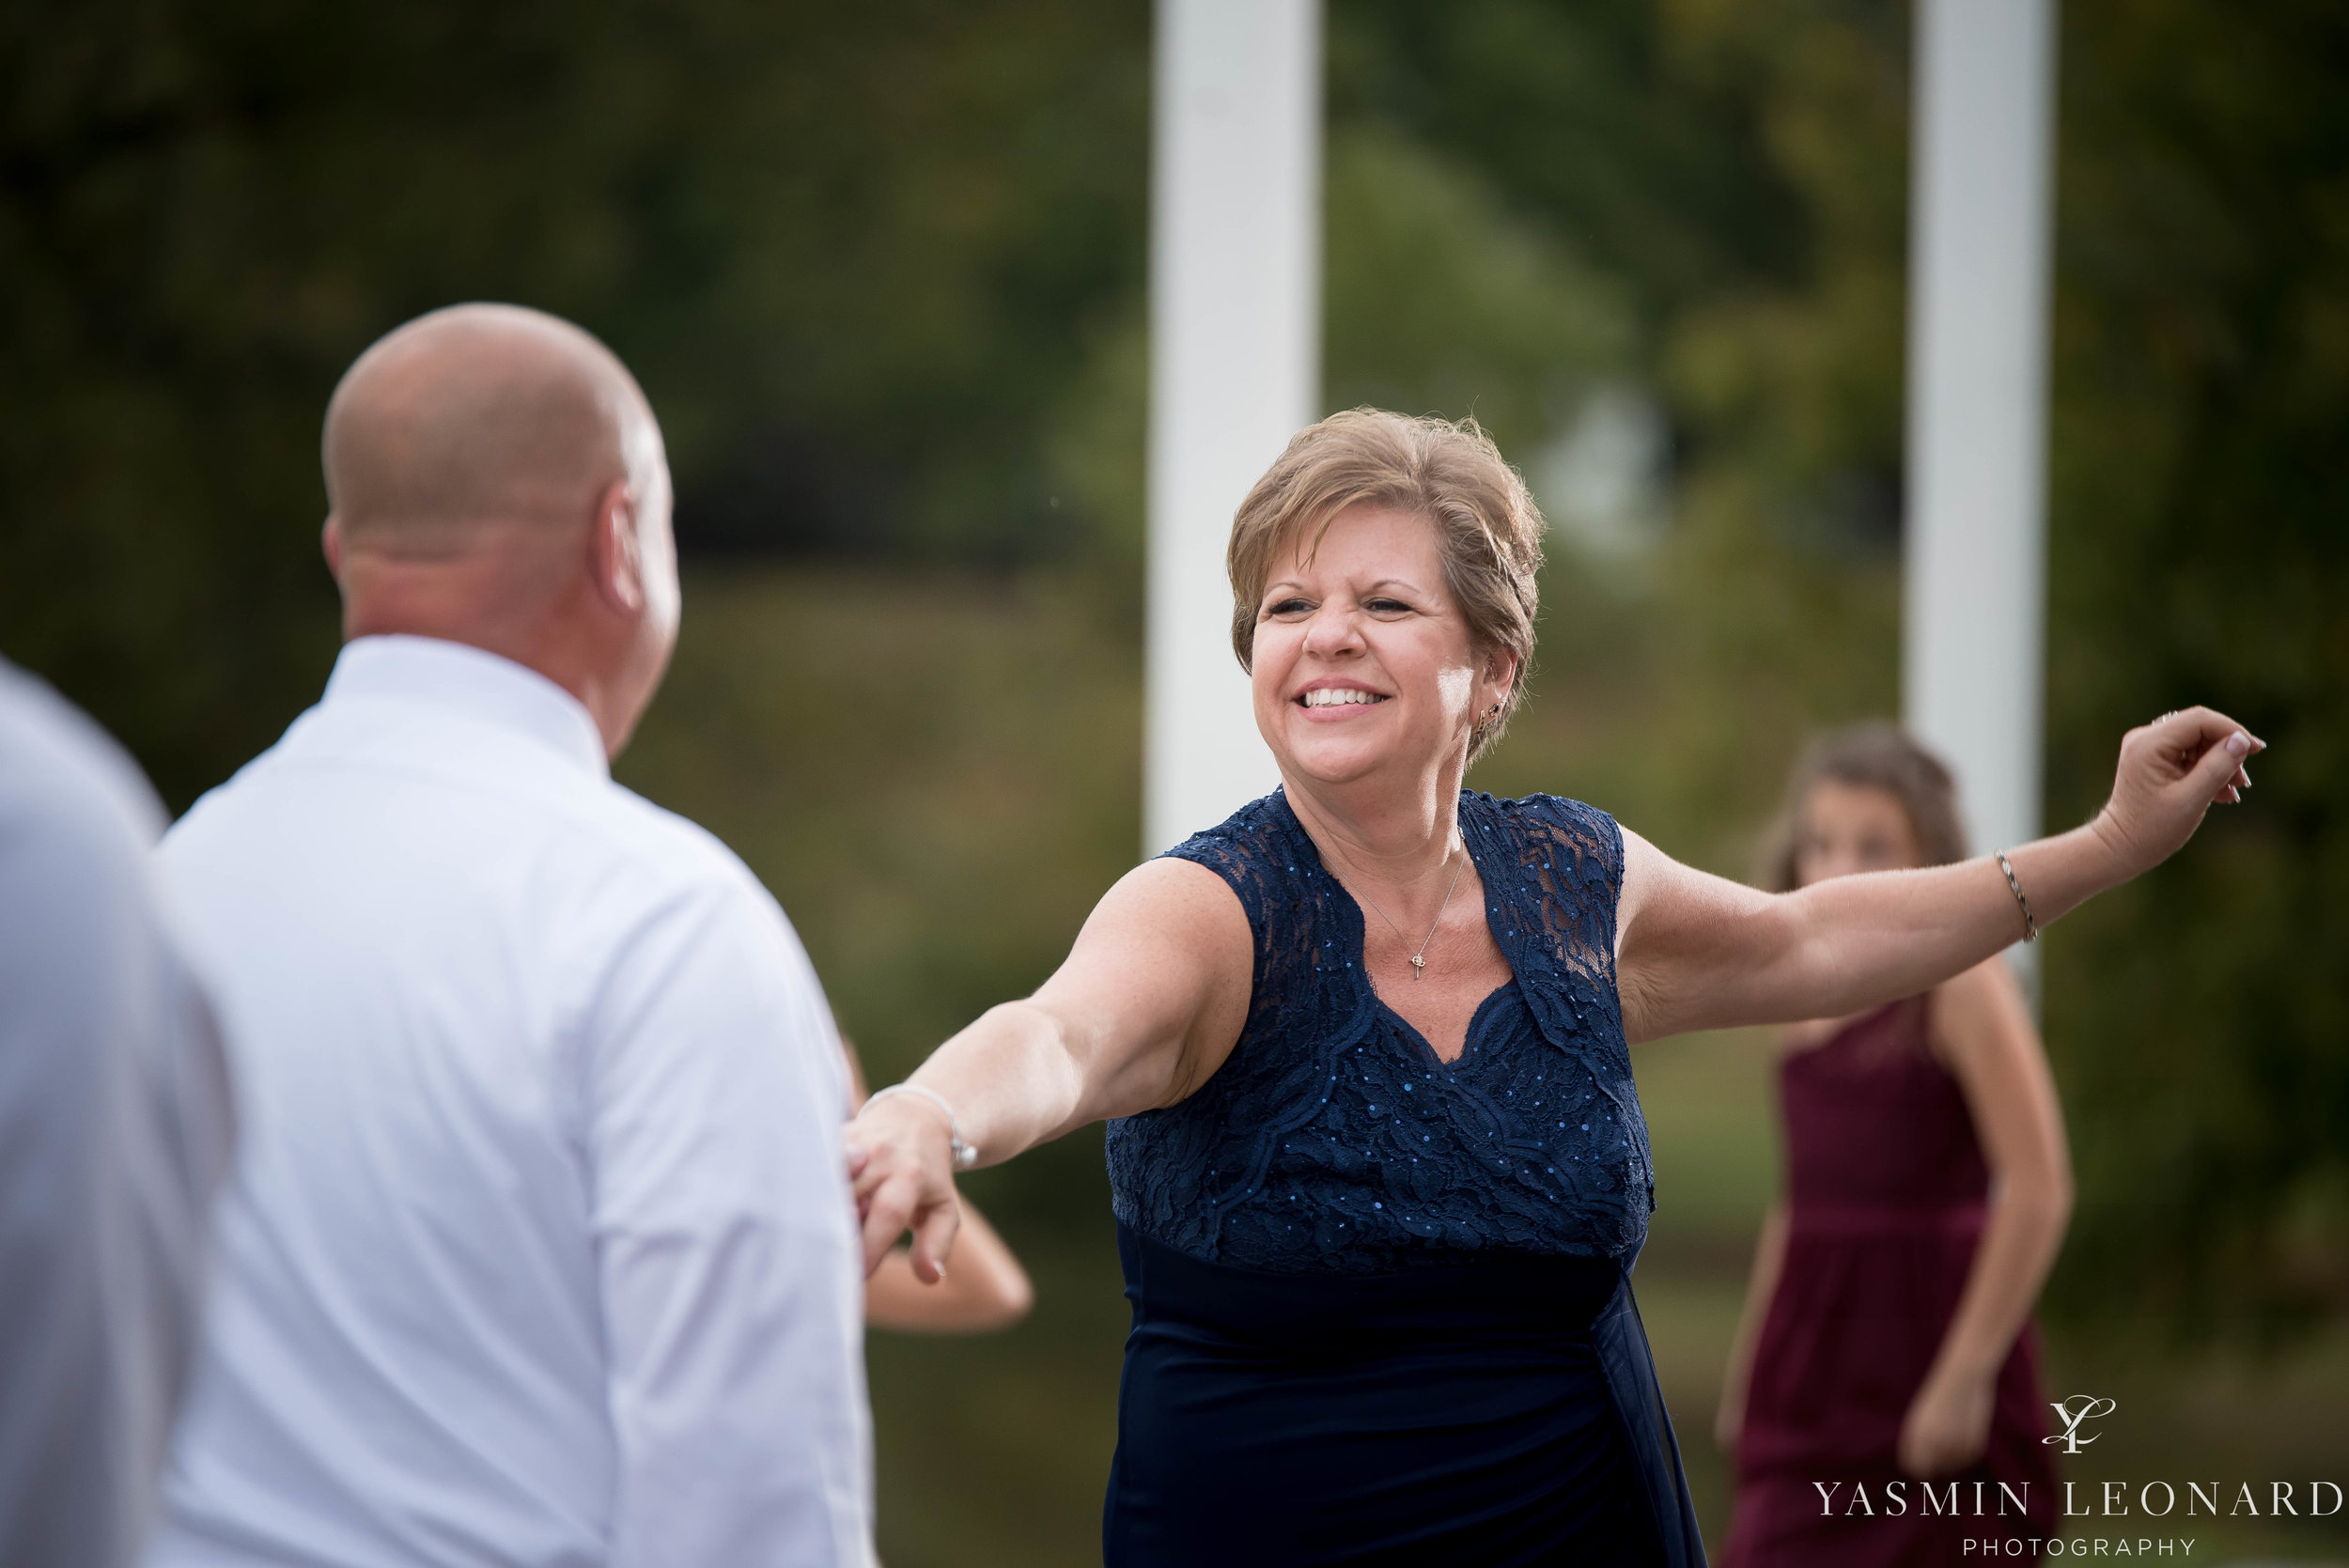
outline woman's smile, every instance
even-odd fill
[[[1252,668],[1260,729],[1293,790],[1318,785],[1351,788],[1375,776],[1424,774],[1426,787],[1413,787],[1411,799],[1440,800],[1446,794],[1438,776],[1461,769],[1472,743],[1472,713],[1500,700],[1508,689],[1508,655],[1481,654],[1447,585],[1441,537],[1427,516],[1380,502],[1360,502],[1346,507],[1317,531],[1300,529],[1275,558],[1254,618]]]
[[[1318,682],[1309,686],[1294,700],[1316,718],[1324,720],[1349,720],[1377,705],[1390,701],[1389,695],[1356,685],[1335,682]]]

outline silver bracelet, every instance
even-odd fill
[[[1995,857],[2005,877],[2024,920],[2026,943],[2034,941],[2038,933],[2033,916],[2018,879],[2005,853],[1995,852]]]
[[[904,1082],[883,1088],[872,1094],[864,1103],[868,1108],[894,1094],[909,1094],[920,1096],[934,1104],[945,1114],[948,1124],[952,1162],[956,1170],[968,1170],[977,1162],[978,1151],[962,1137],[957,1117],[952,1106],[944,1097],[923,1086]]]

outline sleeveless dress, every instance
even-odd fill
[[[1926,1568],[1969,1560],[1968,1541],[2052,1536],[2060,1522],[2032,1331],[2027,1327],[1999,1372],[1988,1450],[1981,1463],[1959,1475],[1962,1514],[1954,1518],[1926,1513],[1917,1482],[1905,1483],[1903,1513],[1886,1511],[1886,1483],[1903,1480],[1894,1458],[1901,1423],[1955,1312],[1983,1225],[1990,1179],[1960,1086],[1928,1048],[1929,998],[1919,995],[1857,1018],[1818,1047],[1790,1054],[1780,1066],[1788,1163],[1789,1225],[1783,1266],[1756,1346],[1738,1460],[1739,1489],[1725,1561],[1729,1568]],[[1864,1483],[1875,1514],[1850,1513],[1855,1483]],[[1827,1506],[1812,1483],[1842,1483]],[[1983,1482],[1984,1515],[1974,1516],[1976,1481]]]
[[[1118,1446],[1104,1512],[1104,1552],[1111,1568],[1399,1563],[1703,1566],[1703,1549],[1627,1279],[1653,1204],[1649,1152],[1623,1033],[1612,959],[1622,837],[1604,813],[1548,796],[1511,801],[1463,792],[1458,825],[1486,889],[1489,928],[1515,975],[1477,1008],[1462,1057],[1450,1064],[1377,996],[1362,965],[1363,917],[1278,791],[1169,852],[1216,871],[1239,896],[1254,938],[1253,992],[1244,1030],[1224,1066],[1182,1104],[1110,1123],[1108,1160],[1132,1320],[1121,1386]]]

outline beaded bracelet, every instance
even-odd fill
[[[2031,910],[2018,879],[2005,853],[1996,852],[1996,861],[2004,874],[2014,897],[2021,912],[2025,924],[2024,940],[2028,943],[2035,940],[2038,933]]]

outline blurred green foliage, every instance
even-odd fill
[[[319,8],[266,0],[23,0],[0,14],[0,645],[98,713],[182,804],[266,743],[313,694],[334,649],[333,591],[315,557],[317,420],[341,366],[397,320],[455,298],[516,298],[582,319],[634,365],[668,427],[695,587],[685,656],[627,776],[728,834],[794,908],[849,1020],[890,1071],[985,1002],[1033,985],[1135,841],[1149,20],[1141,0],[889,0],[859,8],[699,0]],[[1534,708],[1477,783],[1583,793],[1686,858],[1733,873],[1806,731],[1894,703],[1906,179],[1906,6],[1876,0],[1330,0],[1326,341],[1328,400],[1479,414],[1535,475],[1596,393],[1628,387],[1662,411],[1670,522],[1633,566],[1559,541]],[[2065,1311],[2263,1333],[2349,1307],[2349,14],[2316,0],[2070,0],[2063,11],[2051,583],[2050,821],[2093,809],[2122,726],[2189,699],[2219,703],[2277,744],[2255,793],[2170,867],[2059,928],[2047,945],[2047,1027],[2075,1122],[2083,1204],[2056,1293]],[[1074,1228],[1099,1191],[1090,1148],[997,1180],[1010,1215]],[[865,586],[784,599],[727,597],[749,555],[861,560]]]
[[[2067,1311],[2142,1314],[2197,1335],[2233,1326],[2273,1335],[2349,1310],[2349,12],[2320,4],[2075,3],[2067,8],[2060,209],[2051,575],[2050,806],[2056,821],[2082,817],[2102,798],[2108,737],[2124,724],[2199,700],[2222,706],[2272,744],[2247,808],[2217,812],[2189,851],[2057,932],[2048,968],[2047,1020],[2075,1114],[2083,1204],[2058,1291]]]
[[[573,317],[604,335],[633,365],[665,421],[689,545],[1003,561],[1068,553],[1076,523],[1050,505],[1037,435],[1042,412],[1081,365],[1092,315],[1118,310],[1141,287],[1147,65],[1147,8],[1075,0],[825,6],[687,0],[320,7],[259,0],[29,0],[0,9],[0,372],[12,393],[0,447],[8,565],[0,602],[9,652],[50,674],[132,744],[171,800],[182,803],[264,743],[315,689],[332,652],[333,597],[312,543],[324,507],[314,457],[322,399],[356,351],[404,318],[456,299],[517,299]]]

